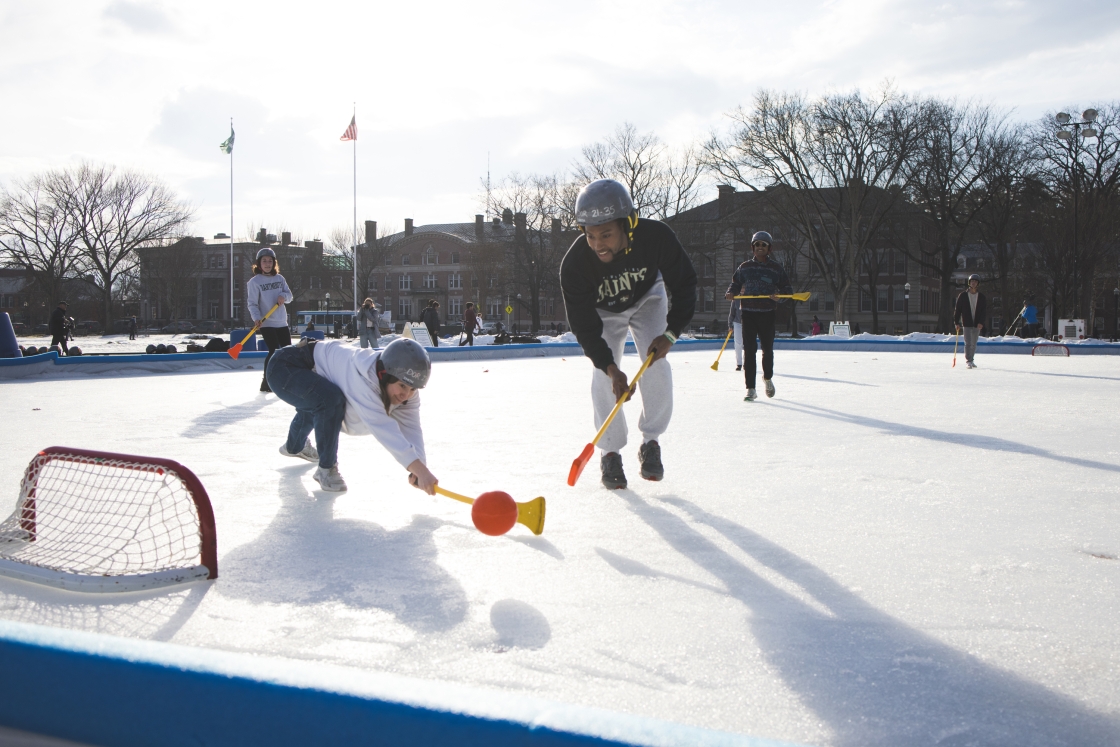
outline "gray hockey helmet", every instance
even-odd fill
[[[379,360],[381,369],[384,373],[392,376],[411,387],[418,389],[424,388],[430,377],[431,364],[430,359],[425,349],[413,339],[399,338],[390,343],[381,354]]]
[[[982,281],[981,280],[980,276],[977,274],[971,274],[968,279],[968,283],[971,283],[974,279],[978,282]]]
[[[637,212],[630,193],[624,185],[614,179],[600,179],[592,182],[583,188],[577,197],[576,206],[576,223],[581,227],[601,225],[616,220],[627,220],[627,230],[633,230],[637,221]]]
[[[773,243],[772,237],[767,231],[760,231],[753,234],[751,242],[752,245],[757,242],[765,242],[767,245],[772,247]]]
[[[276,261],[277,256],[273,250],[269,247],[265,246],[258,251],[256,255],[256,261],[259,262],[261,258],[266,256],[272,258]]]

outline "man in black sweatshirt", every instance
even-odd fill
[[[697,274],[672,230],[660,221],[639,218],[628,190],[616,180],[600,179],[586,186],[576,200],[576,220],[584,234],[575,241],[561,263],[560,280],[569,326],[594,367],[592,391],[596,428],[601,427],[620,396],[630,387],[627,377],[619,368],[628,330],[644,360],[651,352],[655,358],[639,382],[643,406],[638,425],[644,439],[639,451],[642,478],[660,481],[664,473],[658,439],[667,428],[672,412],[672,375],[666,354],[695,313]],[[607,488],[625,488],[627,484],[619,452],[627,441],[627,425],[621,412],[600,439],[602,480]]]

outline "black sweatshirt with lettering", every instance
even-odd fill
[[[615,361],[612,352],[602,337],[603,325],[596,309],[619,313],[635,305],[654,285],[660,272],[671,301],[666,328],[678,337],[695,312],[697,277],[692,264],[671,228],[658,220],[639,219],[629,252],[621,252],[609,263],[602,262],[590,247],[585,236],[581,235],[570,248],[561,263],[560,280],[569,326],[586,354],[597,368],[604,371]]]

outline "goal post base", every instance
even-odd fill
[[[206,566],[199,565],[193,567],[140,574],[116,576],[93,576],[61,572],[0,558],[0,576],[76,592],[91,593],[119,593],[154,589],[208,579],[211,572]]]

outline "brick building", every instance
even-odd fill
[[[757,192],[740,192],[728,185],[720,185],[718,198],[667,219],[693,262],[698,275],[697,308],[692,325],[693,330],[725,332],[731,303],[722,297],[737,266],[751,257],[750,240],[754,232],[766,230],[774,237],[773,257],[785,266],[796,292],[811,291],[810,302],[780,305],[777,320],[778,332],[808,334],[814,315],[818,316],[825,330],[829,321],[838,320],[856,323],[863,332],[904,333],[908,317],[910,331],[934,331],[940,297],[939,284],[932,272],[909,259],[906,252],[915,253],[922,225],[918,211],[905,204],[893,212],[876,245],[878,261],[873,295],[878,307],[878,330],[873,330],[872,296],[867,263],[862,263],[860,280],[848,293],[846,307],[837,314],[836,302],[804,248],[796,230],[777,213],[768,194]],[[908,307],[905,285],[911,284]]]

